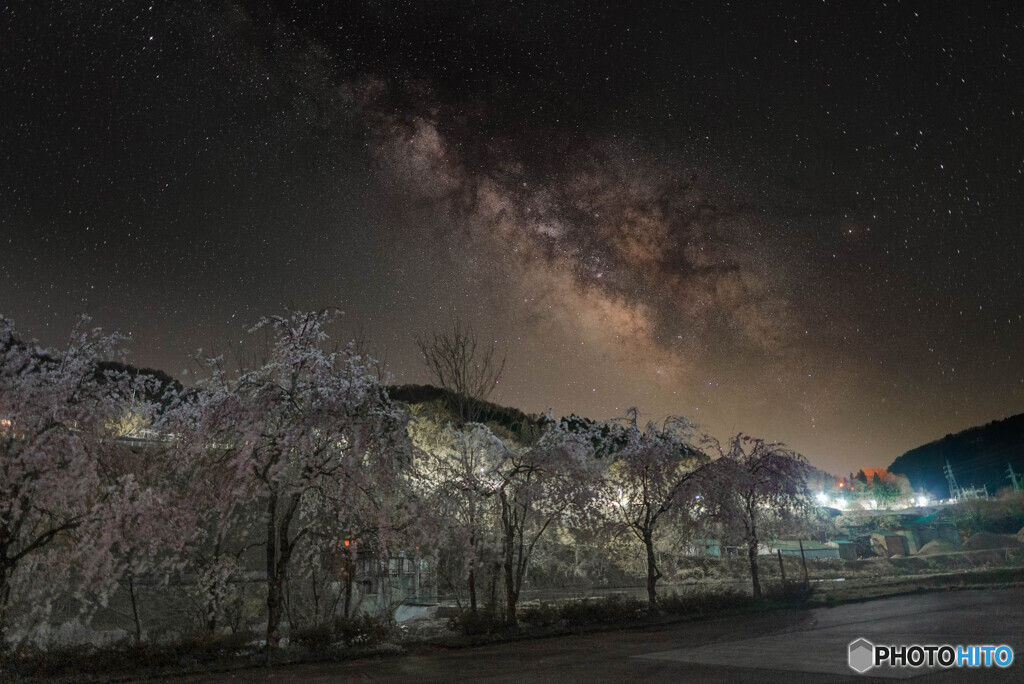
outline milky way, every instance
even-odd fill
[[[769,351],[785,346],[791,327],[784,298],[773,289],[775,274],[751,225],[756,221],[729,205],[731,199],[702,186],[697,173],[650,161],[644,153],[600,141],[583,145],[550,141],[544,150],[531,150],[529,141],[492,136],[481,141],[466,124],[440,115],[396,117],[385,103],[373,102],[372,107],[379,169],[396,185],[392,190],[400,203],[436,212],[463,242],[461,250],[487,262],[479,276],[484,279],[496,260],[508,271],[499,276],[515,283],[524,299],[549,309],[559,307],[561,317],[596,307],[599,311],[596,336],[620,340],[625,347],[640,346],[645,353],[667,352],[680,358],[700,355],[712,337],[723,347]]]
[[[107,327],[132,332],[134,360],[189,378],[188,351],[238,340],[252,320],[285,307],[341,306],[349,332],[367,335],[402,383],[426,380],[412,338],[460,317],[509,351],[509,362],[496,399],[527,410],[609,417],[636,405],[648,418],[680,413],[722,437],[740,430],[785,442],[835,473],[886,464],[903,450],[952,431],[1024,410],[1024,304],[1019,216],[1024,215],[1021,12],[990,9],[786,3],[760,8],[538,3],[291,3],[260,0],[216,5],[125,3],[111,9],[41,4],[3,12],[0,123],[0,312],[46,343],[56,343],[82,310]]]

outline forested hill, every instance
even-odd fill
[[[420,385],[408,384],[399,386],[393,385],[387,388],[390,398],[408,404],[417,404],[434,401],[441,401],[453,415],[457,415],[462,407],[473,400],[454,392],[429,385]],[[540,416],[527,414],[516,408],[506,407],[485,401],[476,401],[475,406],[477,415],[472,419],[482,423],[495,423],[516,432],[525,424],[538,422]]]
[[[1024,413],[968,429],[913,449],[898,457],[888,468],[889,472],[905,474],[915,490],[924,489],[937,496],[948,497],[949,489],[943,468],[948,459],[960,488],[987,486],[990,494],[1011,484],[1007,477],[1008,463],[1012,466],[1018,476],[1024,473]]]

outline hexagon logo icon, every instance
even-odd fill
[[[874,664],[874,645],[870,642],[863,638],[860,638],[849,644],[849,657],[848,661],[850,668],[859,673],[863,673],[870,669]]]

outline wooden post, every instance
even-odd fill
[[[777,549],[779,565],[780,565],[781,580],[782,582],[783,588],[785,588],[786,580],[785,571],[781,551],[781,549]]]
[[[807,568],[806,564],[806,560],[802,543],[802,540],[798,540],[800,549],[803,569],[805,588],[809,587],[809,581]]]

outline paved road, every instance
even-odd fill
[[[251,670],[217,677],[188,679],[192,682],[233,681],[318,682],[440,682],[469,681],[526,683],[535,682],[677,682],[700,681],[739,682],[799,682],[888,680],[912,678],[924,682],[1024,682],[1024,587],[1006,589],[947,592],[894,598],[828,608],[780,611],[752,616],[724,618],[662,627],[554,638],[343,664],[302,666],[269,670]],[[860,677],[847,667],[847,645],[861,636],[877,644],[1007,644],[1015,650],[1015,663],[1007,669],[874,669]]]

